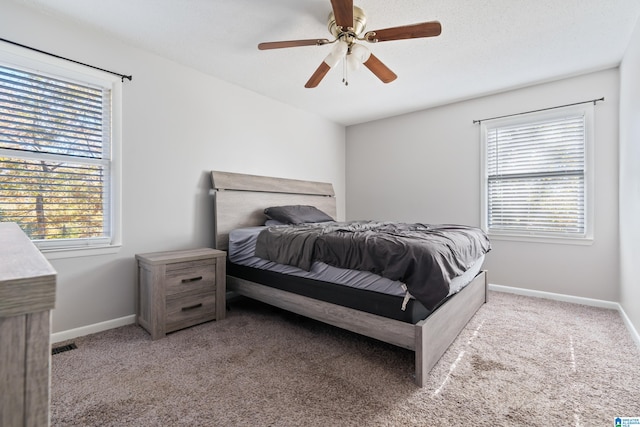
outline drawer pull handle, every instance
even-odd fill
[[[204,305],[201,303],[193,305],[192,306],[184,307],[180,310],[185,311],[186,311],[202,307]]]
[[[186,283],[198,281],[203,279],[202,275],[197,277],[186,279],[182,279],[182,283]]]

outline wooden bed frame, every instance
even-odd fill
[[[411,350],[415,351],[415,380],[418,386],[423,387],[429,372],[480,307],[486,302],[487,276],[486,271],[481,271],[470,284],[449,299],[425,319],[413,324],[395,320],[288,292],[239,278],[227,274],[227,289],[234,292],[301,315]],[[212,171],[215,224],[215,241],[216,249],[228,250],[228,236],[230,231],[236,228],[263,225],[266,219],[263,210],[271,206],[300,204],[316,206],[336,219],[336,206],[333,188],[330,183],[326,183],[223,172]]]

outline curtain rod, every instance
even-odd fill
[[[108,70],[84,63],[48,52],[35,48],[28,46],[15,42],[2,38],[0,38],[0,42],[1,41],[17,46],[31,50],[60,59],[64,60],[95,69],[115,75],[120,77],[122,82],[124,82],[124,79],[132,80],[132,75],[126,75]]]
[[[577,105],[593,102],[594,106],[598,101],[604,101],[604,97],[598,98],[600,99],[595,99],[563,105],[559,106],[551,107],[535,110],[524,112],[488,118],[476,120],[473,120],[473,124],[479,124],[484,121],[486,121],[503,118],[521,115],[531,113],[544,111],[554,109]]]

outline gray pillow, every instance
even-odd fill
[[[287,206],[279,206],[266,208],[264,212],[268,217],[286,224],[295,224],[312,223],[334,221],[334,219],[324,212],[313,206],[305,205],[289,205]]]

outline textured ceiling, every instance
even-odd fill
[[[258,42],[332,37],[327,30],[327,18],[331,8],[329,0],[29,0],[4,0],[26,5],[88,25],[134,45],[269,97],[346,125],[382,118],[469,98],[619,65],[640,12],[640,0],[356,0],[355,4],[366,11],[369,30],[435,20],[442,22],[442,33],[439,37],[366,44],[373,53],[398,75],[398,80],[384,85],[366,67],[349,74],[349,86],[342,85],[342,66],[334,67],[315,90],[303,88],[305,83],[331,49],[332,45],[258,51]]]

